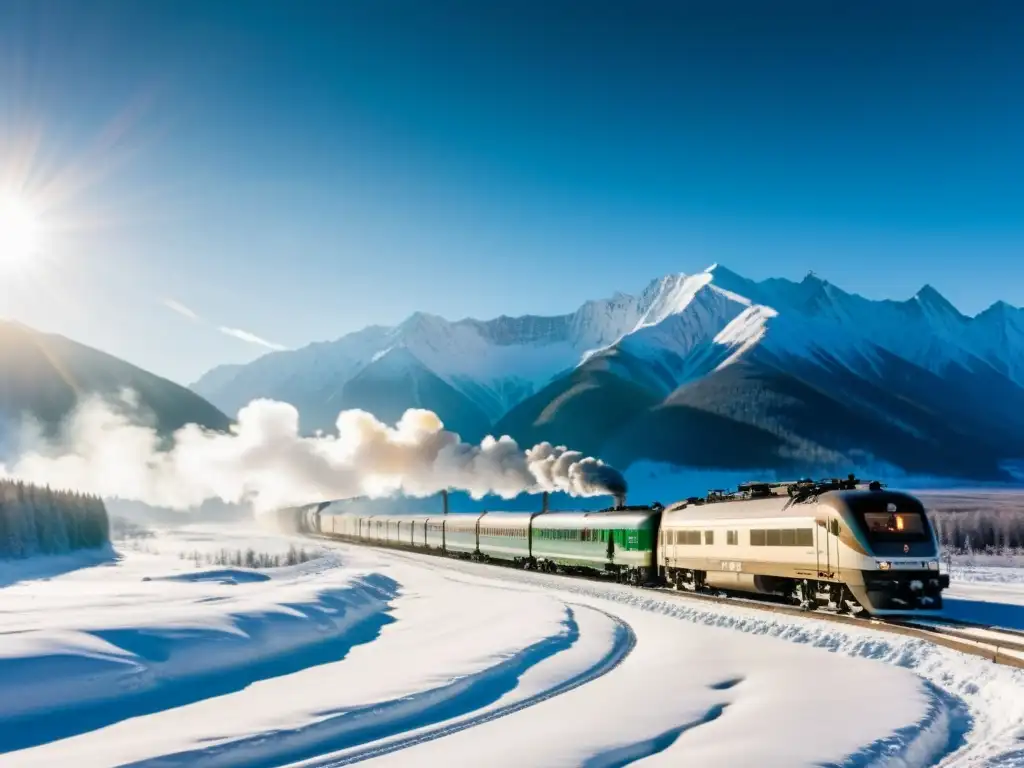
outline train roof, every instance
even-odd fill
[[[921,504],[911,495],[902,492],[882,489],[857,488],[842,490],[826,490],[817,495],[802,497],[775,495],[766,498],[750,499],[739,499],[728,502],[689,504],[683,502],[668,506],[664,516],[664,524],[671,526],[685,526],[702,522],[779,518],[793,518],[813,516],[821,506],[831,507],[839,512],[850,510],[864,510],[875,507],[885,511],[890,503],[898,504],[902,509],[912,508],[918,512]]]
[[[646,522],[660,513],[660,509],[648,509],[647,511],[637,510],[620,511],[616,510],[598,511],[570,511],[548,512],[537,515],[533,520],[533,528],[538,529],[568,529],[589,528],[638,528],[643,526]]]
[[[528,525],[531,519],[535,518],[541,513],[537,512],[514,512],[488,511],[482,515],[480,519],[481,525]]]

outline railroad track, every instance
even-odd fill
[[[809,610],[786,604],[748,598],[681,591],[666,587],[630,587],[639,591],[663,595],[673,599],[699,601],[830,622],[912,637],[1005,666],[1024,669],[1024,631],[943,618],[904,618],[860,617],[832,612],[823,609]],[[354,545],[401,555],[415,555],[415,562],[422,564],[426,561],[435,560],[456,563],[473,563],[501,568],[519,573],[607,584],[616,583],[599,577],[580,575],[538,573],[499,562],[485,562],[428,553],[402,546],[381,546],[323,536],[305,534],[317,539]]]
[[[762,611],[815,619],[924,639],[935,644],[992,661],[997,664],[1024,669],[1024,631],[951,619],[933,618],[858,617],[830,612],[826,610],[804,610],[794,606],[750,599],[683,592],[664,587],[643,589],[682,599],[688,599],[749,608]]]

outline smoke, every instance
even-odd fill
[[[543,443],[523,451],[511,437],[487,437],[478,445],[463,443],[457,434],[444,429],[441,419],[429,410],[409,409],[392,428],[361,409],[344,411],[337,417],[337,435],[300,436],[298,411],[288,403],[257,399],[242,409],[230,433],[211,432],[191,423],[177,431],[170,441],[163,441],[152,426],[141,422],[131,397],[123,398],[128,408],[94,397],[84,400],[69,417],[58,441],[46,441],[38,433],[11,466],[0,465],[0,476],[181,510],[193,508],[210,499],[251,504],[257,512],[322,500],[360,496],[381,497],[400,491],[409,496],[427,496],[445,489],[462,490],[477,498],[491,493],[508,499],[524,492],[561,491],[578,497],[625,493],[626,482],[617,470],[581,453]]]

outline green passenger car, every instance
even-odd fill
[[[444,545],[446,553],[467,556],[474,555],[478,550],[477,523],[482,513],[468,513],[464,514],[451,514],[444,516]]]
[[[561,569],[611,572],[633,582],[647,581],[653,575],[655,539],[660,512],[630,511],[624,512],[557,512],[538,515],[533,519],[531,535],[532,556],[540,567],[550,570]]]
[[[478,534],[479,552],[481,556],[488,559],[520,564],[530,562],[530,541],[529,534],[531,521],[536,513],[486,512],[478,519]]]

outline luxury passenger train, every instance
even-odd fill
[[[715,491],[669,505],[627,506],[618,498],[614,507],[599,511],[548,511],[546,493],[541,511],[527,513],[493,512],[449,515],[447,492],[423,501],[413,514],[388,514],[394,500],[349,499],[284,510],[279,514],[303,532],[359,543],[402,548],[557,573],[603,576],[638,586],[671,586],[684,591],[769,596],[811,609],[828,608],[844,612],[879,615],[935,612],[942,608],[942,590],[949,586],[949,575],[940,571],[938,542],[920,501],[910,494],[883,489],[879,482],[861,483],[851,474],[848,479],[742,484],[733,492]]]

